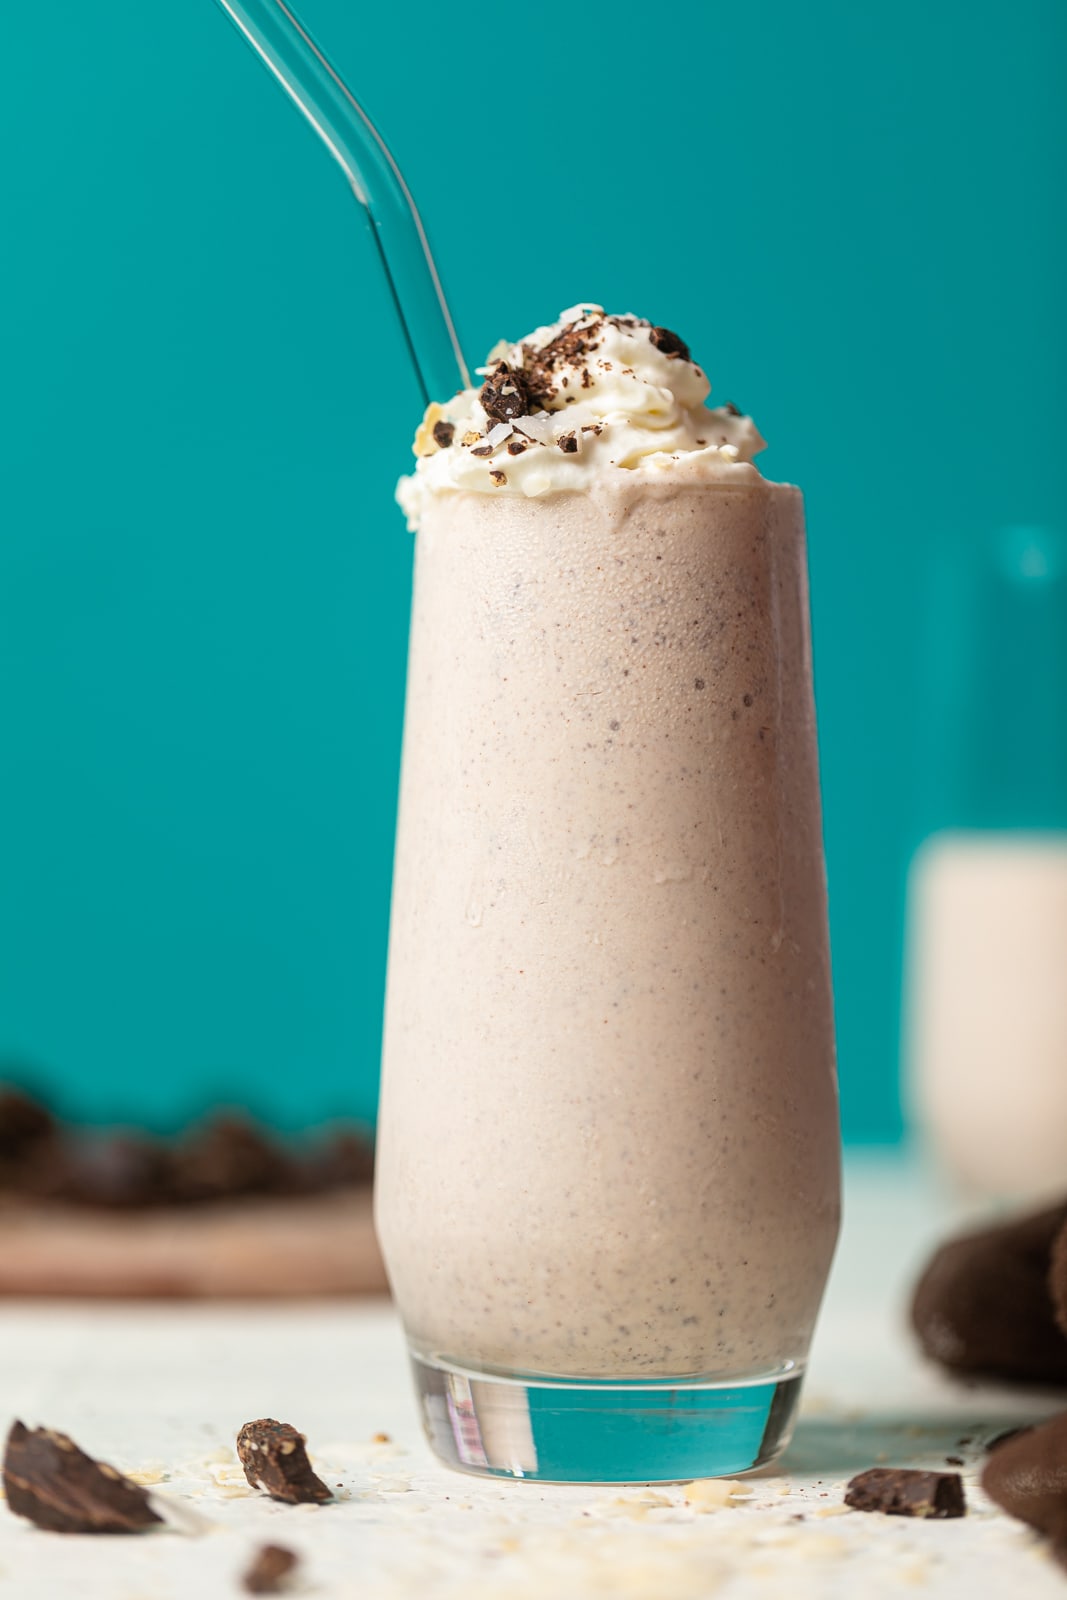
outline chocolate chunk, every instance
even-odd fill
[[[299,1564],[299,1559],[293,1551],[279,1545],[269,1544],[261,1547],[243,1576],[242,1585],[246,1592],[254,1594],[274,1594],[283,1592],[288,1578]]]
[[[486,378],[479,394],[479,399],[488,416],[499,422],[511,422],[529,412],[529,397],[524,374],[513,370],[506,362],[500,362]]]
[[[439,448],[446,449],[452,444],[455,430],[454,426],[451,422],[440,420],[433,425],[433,437]]]
[[[495,486],[500,487],[505,486],[507,482],[506,474],[501,470],[491,470],[490,477]]]
[[[332,1492],[313,1471],[307,1457],[305,1437],[290,1425],[271,1419],[259,1419],[242,1426],[237,1438],[237,1453],[250,1486],[263,1488],[272,1498],[291,1503],[320,1503],[332,1499]]]
[[[649,338],[652,344],[664,354],[669,357],[679,357],[686,360],[691,360],[689,348],[683,340],[669,329],[659,326],[653,326],[649,333]]]
[[[528,447],[526,439],[513,438],[507,442],[507,451],[509,455],[517,456],[523,453]]]
[[[945,1457],[946,1464],[952,1466],[964,1466],[965,1462],[962,1457],[955,1455],[949,1455]]]
[[[0,1161],[4,1162],[22,1157],[53,1134],[54,1128],[53,1119],[46,1109],[28,1095],[14,1087],[0,1086]]]
[[[560,436],[557,441],[560,450],[564,453],[577,453],[578,449],[578,445],[575,433],[573,430]]]
[[[1067,1218],[1067,1203],[1057,1207],[949,1241],[930,1260],[916,1288],[911,1309],[911,1320],[926,1354],[953,1372],[1016,1382],[1067,1385],[1067,1342],[1056,1323],[1048,1281],[1053,1242]]]
[[[1067,1336],[1067,1217],[1054,1236],[1051,1252],[1048,1281],[1055,1319],[1061,1332]]]
[[[65,1135],[53,1143],[46,1157],[25,1174],[25,1191],[41,1199],[108,1209],[132,1209],[155,1205],[169,1198],[172,1186],[170,1156],[162,1145],[135,1134],[85,1131],[76,1135]]]
[[[1062,1559],[1067,1541],[1067,1413],[1041,1425],[1022,1430],[1014,1437],[999,1445],[986,1462],[981,1479],[982,1488],[1003,1509],[1051,1538]]]
[[[291,1157],[251,1122],[236,1116],[221,1116],[185,1138],[173,1154],[173,1176],[174,1198],[181,1201],[205,1201],[255,1194],[287,1194],[300,1190],[299,1173]]]
[[[857,1510],[904,1516],[939,1519],[956,1518],[965,1515],[966,1509],[962,1480],[959,1474],[906,1469],[872,1468],[852,1478],[846,1487],[845,1504]]]
[[[738,417],[743,415],[742,411],[732,401],[725,401],[722,407],[729,415]]]
[[[1028,1429],[1024,1427],[1014,1427],[1005,1430],[994,1436],[985,1446],[986,1452],[990,1453]]]
[[[150,1507],[147,1493],[108,1464],[99,1462],[82,1452],[67,1435],[43,1428],[29,1430],[17,1419],[8,1433],[3,1464],[3,1485],[10,1510],[41,1528],[64,1533],[134,1533],[164,1520]]]

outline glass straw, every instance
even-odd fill
[[[447,399],[458,387],[470,387],[469,375],[424,229],[411,194],[388,147],[366,113],[284,0],[217,0],[254,50],[306,117],[346,175],[356,200],[367,210],[374,239],[425,402]]]

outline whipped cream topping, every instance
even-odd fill
[[[684,461],[686,474],[759,476],[751,460],[765,445],[752,420],[732,406],[707,407],[710,383],[680,337],[633,316],[607,316],[600,306],[582,303],[519,342],[497,344],[478,373],[485,382],[428,408],[415,438],[416,471],[400,480],[396,495],[412,529],[417,527],[429,496],[455,490],[537,496],[589,488],[616,473],[675,473]]]

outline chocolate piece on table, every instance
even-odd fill
[[[952,1240],[941,1247],[930,1260],[915,1290],[910,1317],[926,1354],[953,1372],[1008,1381],[1047,1384],[1067,1384],[1067,1340],[1056,1324],[1048,1280],[1054,1240],[1067,1219],[1067,1204]]]
[[[6,1085],[0,1085],[0,1163],[21,1158],[31,1149],[52,1135],[55,1125],[52,1117],[41,1105],[19,1089]]]
[[[1056,1323],[1062,1333],[1067,1337],[1067,1216],[1053,1238],[1049,1265],[1048,1284]]]
[[[1021,1430],[997,1446],[986,1462],[981,1477],[982,1488],[1004,1510],[1050,1537],[1060,1549],[1061,1557],[1067,1542],[1067,1413],[1041,1425]]]
[[[133,1533],[164,1521],[150,1506],[148,1493],[107,1464],[95,1460],[78,1448],[66,1435],[44,1428],[29,1430],[17,1419],[9,1430],[3,1462],[3,1483],[9,1509],[46,1530],[70,1533]]]
[[[263,1488],[272,1498],[291,1503],[320,1503],[334,1498],[332,1492],[314,1472],[307,1458],[305,1437],[290,1425],[266,1418],[243,1424],[237,1439],[237,1453],[250,1486]]]
[[[273,1594],[283,1592],[288,1578],[298,1565],[299,1559],[294,1552],[282,1546],[267,1544],[260,1548],[242,1578],[242,1585],[246,1592],[254,1594]]]
[[[248,1195],[275,1195],[291,1193],[300,1189],[300,1178],[297,1166],[287,1153],[251,1121],[232,1115],[222,1115],[188,1135],[173,1153],[173,1199],[180,1202],[213,1200]]]
[[[126,1132],[85,1132],[75,1136],[65,1134],[50,1144],[46,1157],[32,1164],[25,1176],[24,1193],[35,1198],[109,1209],[137,1209],[158,1204],[167,1198],[171,1187],[170,1157],[165,1147],[146,1137]]]
[[[845,1504],[856,1510],[878,1512],[891,1515],[939,1519],[957,1518],[967,1514],[962,1481],[958,1473],[937,1472],[912,1469],[874,1468],[859,1474],[851,1479],[846,1488]]]

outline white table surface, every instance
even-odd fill
[[[1051,1415],[1067,1397],[949,1384],[919,1361],[903,1325],[903,1305],[917,1265],[949,1223],[921,1172],[900,1158],[858,1157],[847,1169],[846,1223],[820,1328],[795,1441],[781,1467],[746,1480],[748,1493],[715,1510],[687,1504],[687,1489],[562,1488],[472,1479],[436,1465],[421,1436],[398,1325],[388,1304],[372,1302],[278,1308],[0,1303],[0,1424],[13,1417],[67,1431],[89,1452],[114,1463],[196,1518],[198,1531],[161,1531],[139,1536],[64,1536],[42,1532],[0,1508],[0,1600],[204,1600],[240,1594],[239,1575],[260,1542],[283,1542],[304,1558],[297,1594],[365,1600],[586,1600],[647,1600],[857,1599],[913,1593],[973,1600],[996,1596],[1067,1600],[1067,1580],[1037,1538],[989,1505],[976,1485],[984,1441],[1009,1426]],[[969,1513],[962,1521],[927,1522],[842,1511],[843,1483],[855,1472],[876,1464],[938,1466],[954,1453],[964,1457]],[[286,1507],[247,1487],[232,1448],[239,1424],[263,1414],[291,1422],[307,1434],[313,1461],[339,1498],[327,1507]]]

